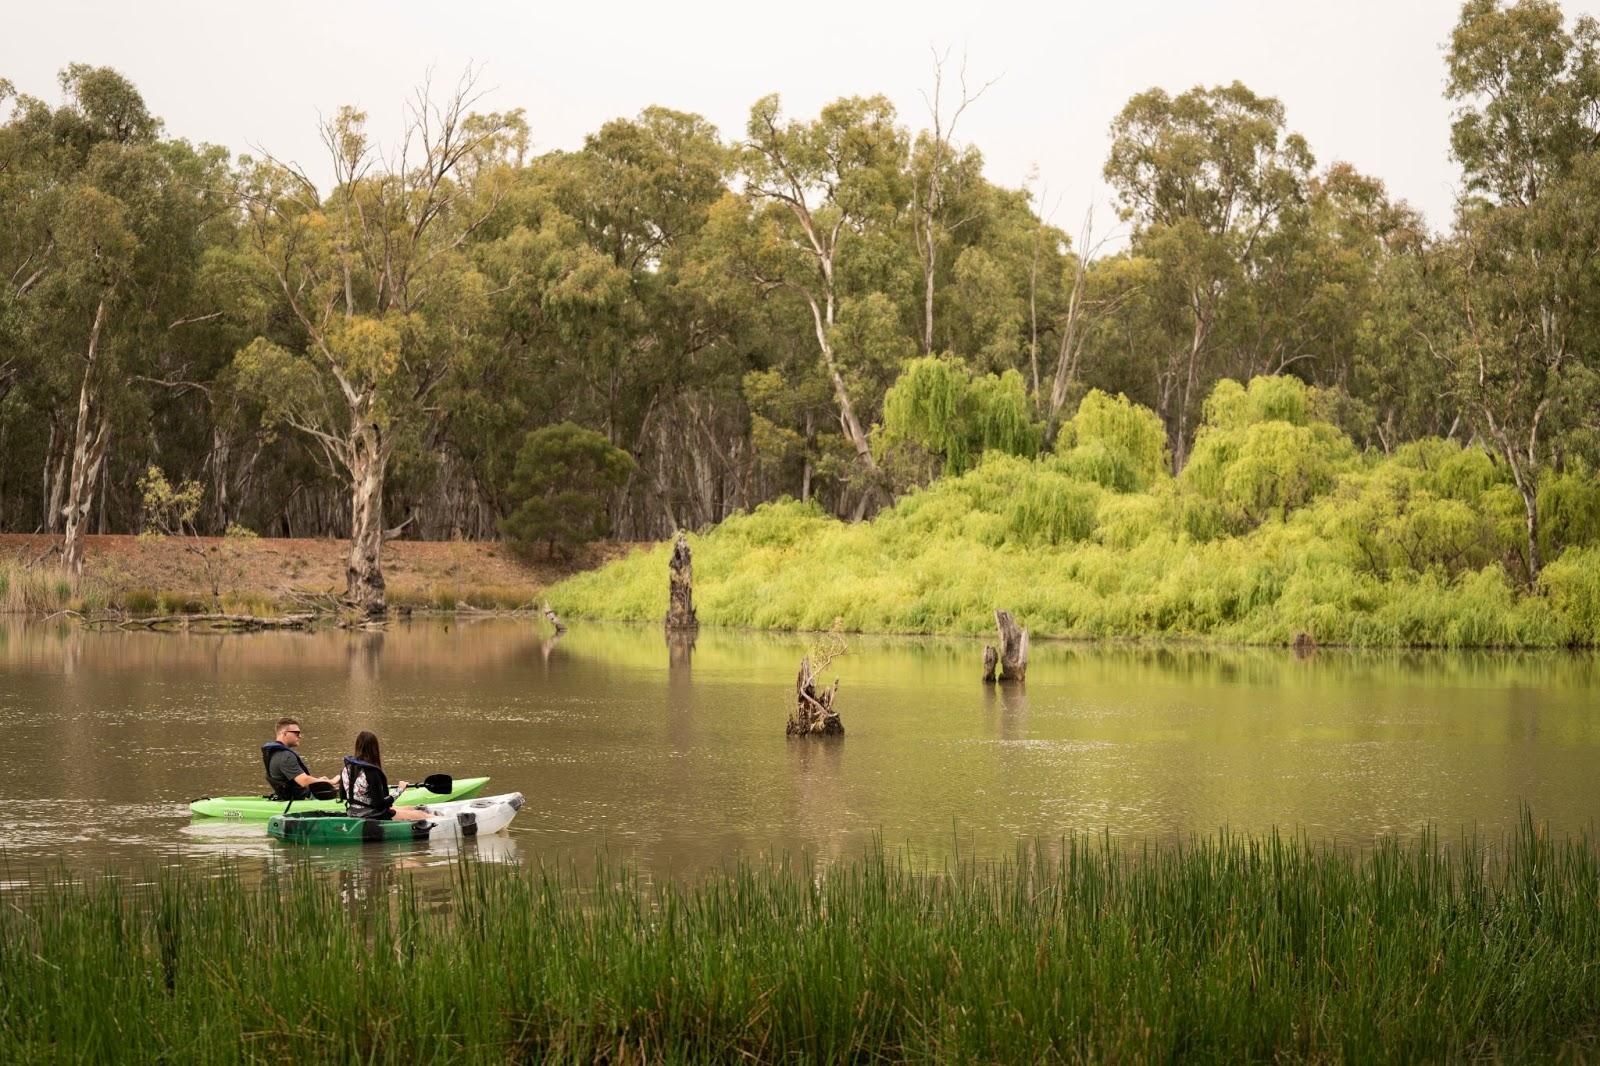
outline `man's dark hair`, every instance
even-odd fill
[[[280,717],[277,721],[275,730],[275,734],[282,731],[286,727],[292,725],[298,726],[300,724],[296,718],[292,717]]]

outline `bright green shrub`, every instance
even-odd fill
[[[989,634],[995,607],[1009,606],[1038,637],[1197,637],[1255,643],[1286,643],[1305,631],[1326,645],[1547,646],[1600,640],[1600,545],[1569,549],[1546,567],[1538,595],[1527,595],[1516,563],[1523,521],[1521,499],[1490,454],[1448,442],[1421,442],[1384,458],[1358,456],[1348,440],[1302,405],[1303,385],[1226,386],[1218,422],[1206,424],[1189,469],[1177,480],[1156,471],[1142,490],[1110,491],[1129,470],[1151,476],[1149,447],[1142,466],[1122,461],[1134,449],[1113,447],[1117,432],[1092,428],[1099,414],[1112,426],[1160,424],[1119,399],[1099,398],[1073,424],[1061,454],[1035,461],[990,450],[972,469],[911,493],[867,523],[844,523],[791,500],[756,508],[693,540],[698,612],[706,624],[783,629],[827,629],[837,617],[851,630]],[[550,602],[561,613],[658,622],[667,594],[666,550],[659,546],[551,588]],[[1582,515],[1583,482],[1553,490],[1568,494],[1554,507],[1565,515]]]
[[[1428,481],[1416,468],[1392,461],[1348,486],[1332,504],[1329,532],[1344,549],[1351,566],[1384,579],[1401,570],[1417,574],[1436,568],[1452,575],[1482,567],[1501,558],[1502,551],[1495,520],[1458,499],[1441,496],[1422,486]]]
[[[1123,395],[1112,397],[1095,388],[1084,397],[1074,418],[1064,425],[1056,443],[1056,450],[1072,475],[1118,492],[1142,491],[1166,474],[1165,429],[1155,412],[1132,403]]]
[[[1600,644],[1600,547],[1570,548],[1542,569],[1539,584],[1553,614],[1568,630],[1567,639],[1572,642],[1588,645]]]
[[[1094,534],[1099,493],[1094,487],[1060,474],[1041,469],[1026,481],[1007,508],[1005,529],[1007,543],[1023,546],[1057,545],[1087,540]]]
[[[885,395],[880,441],[883,448],[911,445],[941,459],[945,475],[957,475],[970,470],[987,450],[1031,457],[1039,452],[1041,429],[1032,420],[1025,384],[1016,370],[976,377],[958,360],[947,355],[923,357],[907,361],[899,377]]]
[[[1592,546],[1600,542],[1600,482],[1571,471],[1544,476],[1539,483],[1537,502],[1540,527],[1540,549],[1545,559],[1555,558],[1564,548]]]
[[[1220,506],[1228,529],[1239,533],[1273,516],[1284,517],[1332,488],[1339,469],[1349,465],[1355,454],[1349,442],[1327,426],[1302,426],[1280,421],[1257,423],[1234,429],[1203,428],[1180,480],[1185,488]]]
[[[1250,381],[1247,387],[1232,379],[1224,379],[1218,382],[1204,405],[1204,424],[1217,430],[1236,429],[1263,422],[1280,421],[1301,427],[1312,422],[1313,403],[1309,388],[1298,379],[1286,376],[1258,376]]]
[[[1464,447],[1450,439],[1430,438],[1409,443],[1396,450],[1391,462],[1402,469],[1418,472],[1418,484],[1439,495],[1472,503],[1494,486],[1509,483],[1505,470],[1490,453],[1477,446]]]

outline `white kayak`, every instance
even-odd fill
[[[428,814],[428,819],[412,821],[353,818],[340,813],[316,811],[273,816],[267,824],[270,836],[296,843],[315,844],[355,843],[410,840],[452,840],[501,832],[509,825],[525,801],[520,792],[467,800],[423,804],[413,808]]]

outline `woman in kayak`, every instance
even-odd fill
[[[348,816],[381,820],[427,820],[430,814],[415,807],[395,807],[395,799],[409,784],[404,781],[399,782],[397,793],[391,794],[382,768],[379,740],[371,731],[361,731],[356,738],[354,755],[345,757],[340,779],[341,796],[346,800]]]

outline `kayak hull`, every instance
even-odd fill
[[[362,819],[329,812],[292,813],[270,817],[267,827],[269,835],[291,843],[315,845],[378,843],[397,841],[448,840],[491,834],[504,830],[524,803],[522,793],[510,793],[464,801],[427,804],[419,808],[431,814],[428,819],[413,821]]]
[[[265,821],[275,816],[284,814],[287,806],[290,814],[309,813],[344,813],[344,804],[338,800],[295,800],[290,807],[287,801],[256,796],[201,798],[189,804],[192,815],[203,817],[223,817],[246,820]],[[443,795],[419,788],[410,789],[395,802],[397,806],[407,807],[430,803],[458,802],[477,796],[489,782],[489,777],[454,778],[452,791]]]

